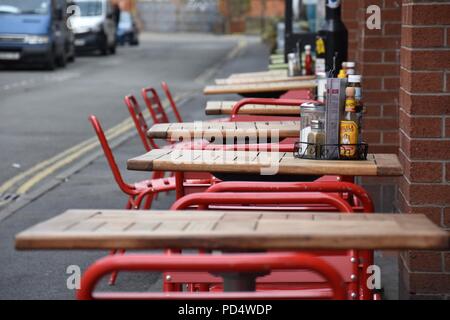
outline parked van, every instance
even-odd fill
[[[77,14],[71,17],[71,26],[75,36],[75,44],[77,50],[87,50],[92,51],[99,50],[103,55],[114,54],[116,51],[116,32],[119,14],[115,9],[109,0],[75,0],[74,3],[77,7]]]
[[[12,62],[43,63],[47,69],[53,70],[58,66],[64,67],[68,61],[73,61],[75,57],[74,42],[74,36],[67,26],[67,4],[66,0],[0,0],[0,64],[10,63]]]

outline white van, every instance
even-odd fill
[[[71,27],[75,36],[75,45],[78,51],[85,50],[93,51],[98,49],[103,55],[114,54],[116,51],[116,32],[119,12],[113,6],[109,0],[74,0],[75,10],[75,14],[71,17],[70,22]]]

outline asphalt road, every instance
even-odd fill
[[[87,119],[89,114],[96,114],[102,122],[104,129],[112,128],[130,117],[122,100],[127,93],[138,93],[139,88],[150,85],[158,86],[161,80],[168,81],[175,96],[182,96],[180,111],[185,120],[199,120],[205,118],[204,111],[206,100],[201,91],[205,84],[210,82],[212,77],[222,77],[234,72],[262,70],[267,66],[267,48],[253,38],[221,37],[209,35],[144,35],[141,46],[120,48],[116,56],[103,57],[93,56],[80,57],[66,69],[53,72],[33,70],[16,70],[0,71],[0,185],[48,159],[95,135]],[[0,299],[73,299],[74,292],[68,289],[66,269],[69,265],[77,265],[83,270],[96,259],[105,255],[105,252],[78,252],[63,251],[19,252],[14,249],[14,235],[30,226],[54,216],[70,208],[124,208],[126,198],[118,189],[102,156],[90,163],[83,164],[84,160],[99,152],[97,147],[37,181],[27,194],[0,209]],[[136,136],[131,136],[114,150],[119,165],[128,181],[142,180],[148,178],[140,173],[126,172],[125,167],[126,160],[145,151]],[[156,290],[160,288],[160,277],[156,274],[120,274],[116,290]],[[52,188],[46,187],[48,182],[72,167],[78,167],[75,173]],[[17,181],[7,192],[12,193],[45,170],[45,166],[33,174]],[[152,208],[168,208],[173,201],[173,195],[162,194]],[[6,217],[1,214],[22,201],[25,205]],[[211,99],[221,99],[225,97],[216,96]],[[42,191],[36,196],[36,190]]]

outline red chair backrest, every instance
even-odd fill
[[[171,271],[178,272],[183,271],[206,272],[265,272],[273,270],[294,269],[310,270],[322,276],[332,289],[332,295],[325,298],[332,299],[345,300],[347,296],[345,282],[338,272],[331,265],[320,258],[306,253],[284,252],[272,253],[235,254],[212,255],[151,255],[135,254],[110,256],[99,260],[89,267],[83,275],[80,288],[77,292],[77,298],[81,300],[102,299],[148,299],[152,300],[171,299],[181,300],[198,299],[300,299],[307,297],[286,291],[281,291],[222,293],[188,293],[184,292],[174,293],[94,293],[95,287],[104,276],[116,271]]]
[[[147,152],[152,150],[158,148],[154,140],[147,137],[147,132],[149,129],[139,104],[137,100],[134,95],[130,95],[125,97],[125,103],[133,120],[134,123],[144,147]]]
[[[155,124],[158,123],[169,123],[168,117],[162,105],[161,101],[157,92],[153,87],[149,87],[147,88],[143,88],[141,91],[142,96],[149,111]]]
[[[105,156],[110,167],[114,177],[120,189],[125,193],[129,195],[133,194],[134,187],[125,183],[123,179],[119,169],[116,163],[114,156],[106,138],[105,134],[98,119],[94,115],[90,115],[89,119],[96,133]]]
[[[210,205],[274,205],[274,207],[268,207],[264,210],[274,210],[275,205],[290,204],[296,205],[303,204],[326,204],[334,207],[341,212],[352,213],[353,211],[352,207],[343,199],[336,195],[317,192],[312,193],[288,192],[266,193],[263,195],[260,193],[213,193],[199,193],[191,194],[179,199],[172,205],[171,210],[183,210],[196,205],[203,209]]]
[[[182,118],[179,112],[176,104],[174,100],[168,85],[167,83],[163,81],[161,84],[164,92],[167,98],[168,99],[173,111],[178,122],[181,123],[183,122]]]
[[[374,207],[373,202],[370,196],[364,188],[353,183],[337,181],[316,181],[314,182],[223,182],[210,186],[206,192],[325,192],[348,193],[351,195],[355,195],[361,202],[364,213],[374,213]]]

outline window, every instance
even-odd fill
[[[51,6],[51,0],[0,0],[0,14],[37,14],[41,15],[48,14],[49,10]]]

